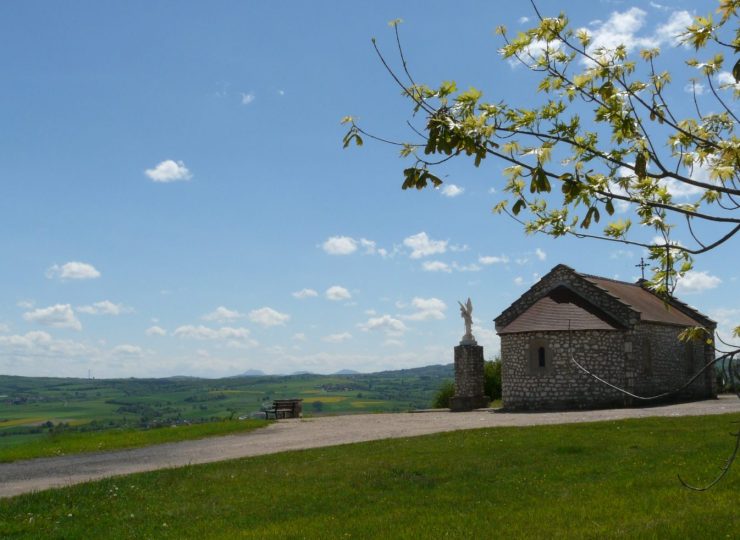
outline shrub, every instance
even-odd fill
[[[497,358],[491,361],[486,361],[484,367],[484,394],[488,396],[493,400],[500,399],[502,394],[501,375],[501,362],[499,358]]]
[[[449,408],[450,404],[450,399],[454,394],[454,381],[445,381],[440,387],[435,395],[432,405],[433,408]]]

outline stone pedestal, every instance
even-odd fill
[[[490,401],[489,397],[484,395],[484,362],[483,347],[476,344],[462,343],[454,348],[455,388],[455,394],[450,400],[450,408],[453,412],[470,411],[475,409],[487,407]]]

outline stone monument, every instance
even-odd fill
[[[484,395],[484,360],[483,347],[478,345],[472,333],[472,316],[473,306],[469,297],[465,305],[459,302],[461,315],[465,325],[465,333],[461,340],[459,345],[454,348],[455,394],[450,400],[450,408],[453,412],[470,411],[475,409],[487,407],[490,401],[489,397]]]

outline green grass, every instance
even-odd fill
[[[483,429],[308,450],[132,475],[0,501],[0,537],[11,538],[453,538],[735,538],[740,525],[737,506],[740,489],[740,466],[710,492],[694,493],[679,486],[677,472],[693,483],[709,480],[732,448],[733,440],[727,435],[740,414],[708,417],[647,419],[572,425]]]
[[[201,424],[185,425],[144,430],[131,429],[111,430],[103,432],[64,432],[57,434],[46,433],[38,435],[16,436],[17,444],[0,447],[0,462],[9,462],[25,459],[140,447],[156,444],[247,432],[265,426],[268,422],[261,420],[226,420]]]

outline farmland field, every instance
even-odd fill
[[[206,379],[179,377],[164,379],[85,379],[0,376],[0,449],[24,445],[64,431],[98,431],[115,429],[148,428],[206,422],[247,416],[278,398],[304,398],[304,416],[316,415],[379,412],[397,412],[429,407],[435,392],[443,381],[453,378],[451,365],[367,374],[343,375],[325,375],[305,374],[286,376],[259,376]]]

